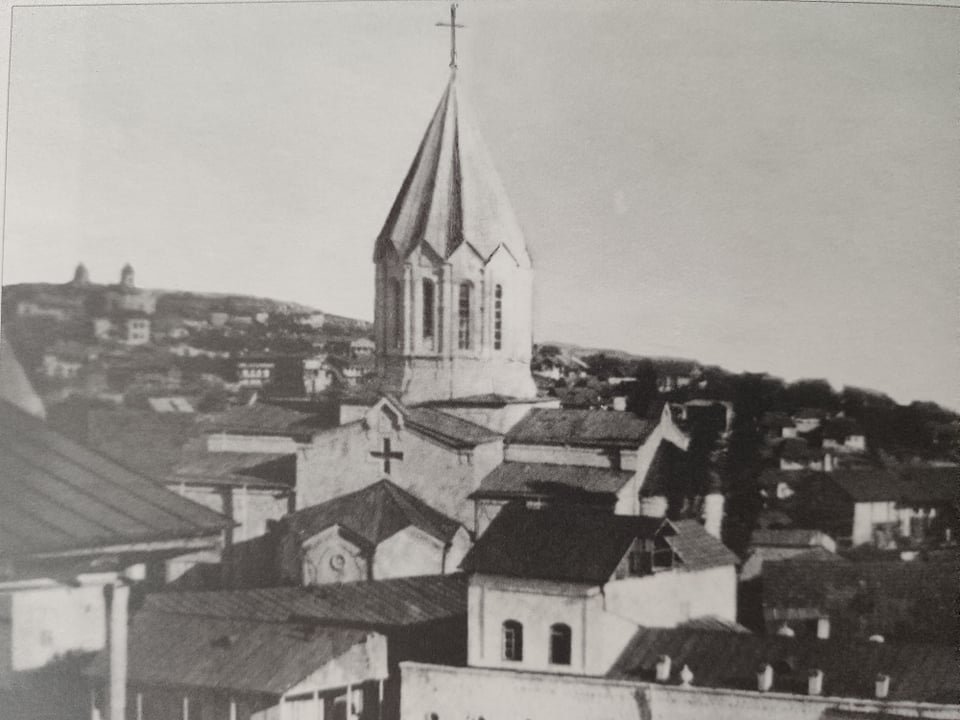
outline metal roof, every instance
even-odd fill
[[[313,536],[334,525],[339,525],[374,547],[403,529],[414,526],[444,543],[448,543],[461,527],[459,523],[437,511],[409,492],[384,479],[362,489],[317,505],[300,510],[283,518],[283,525],[303,540]]]
[[[368,635],[365,631],[336,628],[319,628],[299,621],[277,622],[196,616],[143,610],[133,617],[128,638],[128,682],[224,690],[280,695],[353,647],[366,641]],[[106,677],[108,673],[108,652],[101,651],[85,673],[96,677]],[[357,677],[357,681],[373,678]]]
[[[773,692],[807,694],[808,671],[816,668],[823,672],[823,696],[873,698],[877,673],[890,675],[889,700],[956,704],[960,699],[953,648],[944,645],[902,644],[755,636],[751,634],[691,629],[644,629],[638,630],[608,674],[612,678],[654,681],[657,659],[665,654],[671,658],[671,684],[679,684],[679,672],[685,664],[693,671],[693,686],[753,690],[757,689],[756,671],[763,664],[770,664],[774,670]]]
[[[574,499],[580,496],[591,495],[615,496],[634,475],[633,471],[619,470],[610,468],[536,463],[504,462],[483,478],[478,489],[470,496],[475,499],[499,499],[561,497]]]
[[[5,402],[0,402],[0,555],[12,557],[168,539],[193,538],[214,535],[231,524],[228,519],[198,504],[180,497],[157,483],[124,467],[93,451],[48,429],[40,420]]]
[[[267,622],[283,622],[292,617],[308,618],[315,622],[331,625],[379,629],[394,628],[441,620],[465,617],[467,606],[467,580],[463,574],[426,576],[303,587],[276,587],[250,590],[158,593],[147,596],[144,606],[145,610],[185,615],[253,620]]]
[[[530,261],[524,238],[505,191],[482,142],[470,120],[452,74],[377,240],[375,255],[378,259],[389,247],[401,257],[405,257],[420,244],[426,244],[439,258],[447,258],[465,242],[486,262],[500,246],[505,246],[519,265],[529,267]]]
[[[696,521],[682,521],[675,523],[659,518],[617,515],[601,510],[572,506],[553,506],[540,510],[530,510],[518,505],[509,505],[500,512],[464,559],[462,569],[472,573],[601,585],[607,582],[636,539],[651,539],[661,534],[681,561],[677,569],[696,570],[735,564],[738,559]]]
[[[612,411],[581,409],[555,409],[533,408],[507,433],[506,443],[525,444],[560,445],[602,447],[611,447],[634,449],[639,447],[656,427],[656,423],[636,416],[632,413]]]

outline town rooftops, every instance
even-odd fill
[[[464,574],[451,574],[400,578],[303,587],[277,587],[247,590],[154,593],[147,597],[143,610],[204,617],[271,622],[286,622],[292,617],[328,626],[376,629],[400,628],[430,622],[463,618],[467,609],[467,582]]]
[[[583,409],[555,409],[533,408],[507,433],[505,440],[509,444],[586,446],[592,447],[639,448],[656,427],[655,422],[637,417],[634,413]]]
[[[876,676],[881,673],[890,676],[888,700],[954,704],[958,702],[956,663],[953,649],[945,645],[909,644],[791,638],[709,630],[643,628],[635,634],[607,676],[624,680],[654,681],[656,664],[663,655],[671,658],[670,684],[680,684],[679,674],[685,664],[693,672],[693,687],[723,688],[757,691],[757,669],[767,663],[773,668],[773,691],[807,695],[809,670],[823,671],[822,695],[849,698],[874,698]]]
[[[461,526],[458,522],[437,511],[415,496],[388,480],[384,479],[356,492],[343,495],[326,502],[300,510],[285,517],[282,521],[289,529],[303,540],[334,526],[339,526],[371,547],[375,547],[388,538],[412,525],[443,543],[449,543]]]
[[[483,478],[478,489],[470,497],[474,499],[513,499],[520,498],[531,499],[553,497],[573,500],[590,498],[614,501],[617,494],[633,476],[634,472],[601,467],[562,465],[539,463],[504,462]]]
[[[33,556],[116,546],[216,536],[232,523],[228,519],[169,491],[161,485],[49,429],[38,419],[4,401],[0,401],[0,507],[0,557]]]
[[[953,642],[952,634],[945,638],[943,629],[955,625],[953,609],[956,595],[957,562],[954,558],[909,561],[825,562],[800,557],[792,559],[765,563],[763,575],[763,606],[767,622],[802,620],[829,617],[840,632],[841,621],[847,623],[846,633],[871,635],[876,634],[913,640],[921,637],[933,642]]]
[[[468,573],[601,585],[607,583],[635,540],[662,537],[673,549],[679,561],[679,567],[692,570],[735,564],[738,559],[695,521],[683,521],[676,523],[656,518],[616,515],[601,510],[556,506],[541,510],[529,510],[517,505],[509,505],[500,512],[464,559],[461,567]]]

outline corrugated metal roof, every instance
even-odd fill
[[[144,609],[153,612],[253,620],[268,622],[283,622],[294,616],[306,618],[329,625],[377,628],[399,627],[465,616],[467,607],[467,580],[463,574],[412,577],[304,587],[280,587],[246,590],[172,593],[158,593],[147,596]]]
[[[479,444],[498,440],[501,435],[485,427],[435,409],[422,407],[403,407],[404,419],[408,427],[418,431],[432,438],[458,448],[472,448]]]
[[[50,430],[38,419],[0,400],[0,517],[0,554],[11,557],[164,539],[187,538],[214,535],[230,524],[228,519],[171,492],[162,486]]]
[[[634,472],[607,468],[536,463],[504,462],[484,477],[478,489],[471,497],[479,499],[485,498],[498,499],[556,497],[577,497],[583,495],[615,496],[633,476]]]
[[[368,635],[365,631],[335,628],[318,628],[302,622],[269,622],[173,614],[143,610],[134,616],[128,635],[128,682],[133,683],[156,684],[280,695],[357,644],[364,643]],[[108,657],[105,651],[97,655],[86,674],[105,678],[108,673]],[[371,679],[357,677],[356,681]]]
[[[861,642],[757,636],[752,634],[684,629],[641,629],[632,639],[607,676],[614,678],[654,681],[657,658],[667,654],[672,660],[672,684],[679,683],[679,672],[685,664],[693,671],[693,686],[757,690],[757,670],[764,663],[774,667],[774,692],[806,694],[809,669],[820,669],[823,673],[823,695],[831,696],[873,698],[876,675],[881,672],[890,676],[889,700],[956,704],[960,699],[953,648],[933,645]]]
[[[282,523],[301,539],[306,539],[337,524],[375,547],[388,538],[407,527],[414,526],[444,543],[449,542],[461,527],[459,523],[437,511],[409,492],[384,479],[358,491],[341,496],[320,504],[300,510],[283,518]]]
[[[636,448],[641,446],[656,426],[654,422],[640,418],[631,413],[611,411],[582,409],[553,409],[535,408],[526,414],[506,435],[506,443]]]
[[[421,243],[427,244],[440,258],[448,258],[462,243],[468,243],[485,262],[502,244],[521,266],[529,267],[530,262],[524,238],[505,191],[483,144],[463,108],[463,100],[456,87],[455,76],[450,79],[377,240],[375,257],[379,258],[390,247],[403,258]]]

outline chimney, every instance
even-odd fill
[[[834,468],[833,465],[833,458],[830,452],[826,452],[824,458],[824,472],[832,472]]]
[[[681,670],[680,676],[681,680],[681,685],[684,687],[690,687],[695,676],[686,663]]]
[[[664,683],[669,681],[671,669],[671,659],[669,655],[662,655],[658,657],[656,665],[656,681],[659,682]]]
[[[762,664],[758,670],[757,675],[758,692],[767,692],[773,687],[773,667],[769,664]]]
[[[724,511],[725,498],[721,492],[711,492],[704,497],[704,529],[711,535],[718,539],[720,538]]]
[[[626,396],[614,396],[613,401],[613,411],[626,411]]]
[[[795,632],[787,623],[783,623],[776,631],[776,635],[780,637],[795,638]]]
[[[886,699],[889,693],[890,678],[888,674],[879,673],[876,677],[875,684],[875,697],[878,699]]]
[[[816,637],[819,639],[829,639],[830,635],[830,621],[829,617],[820,617],[817,622]]]
[[[813,669],[809,671],[808,678],[808,695],[822,695],[823,677],[824,675],[822,671],[818,669]]]

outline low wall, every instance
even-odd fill
[[[820,720],[829,709],[868,713],[884,713],[896,716],[960,720],[960,707],[920,703],[888,702],[690,687],[638,683],[572,676],[431,665],[401,662],[401,720],[408,720],[500,720],[506,718],[533,720],[629,720],[702,720],[707,717],[716,720]]]

